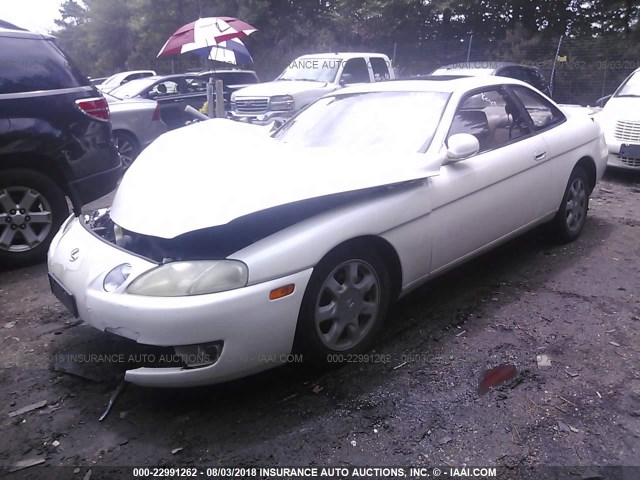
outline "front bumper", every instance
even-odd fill
[[[617,168],[635,170],[640,170],[640,159],[636,158],[629,158],[621,157],[620,154],[621,147],[623,142],[615,138],[611,132],[607,131],[605,133],[605,137],[608,149],[607,166]]]
[[[635,170],[640,170],[640,159],[625,158],[620,156],[619,153],[612,153],[610,152],[607,158],[607,166],[612,167],[624,169]]]
[[[133,279],[157,265],[145,259],[124,251],[96,237],[77,221],[73,219],[73,223],[66,233],[59,232],[51,244],[48,261],[49,271],[75,299],[79,317],[94,327],[149,345],[168,346],[199,345],[214,342],[224,342],[218,361],[211,365],[198,368],[140,368],[126,371],[126,381],[145,386],[176,387],[194,386],[222,382],[259,372],[287,362],[291,352],[300,306],[312,269],[288,275],[284,277],[234,290],[212,294],[184,297],[150,297],[127,294],[126,289]],[[108,293],[103,288],[104,277],[111,269],[124,263],[131,264],[131,276],[116,292]],[[268,300],[271,290],[287,284],[295,284],[294,294],[274,301]],[[71,251],[80,250],[73,255],[76,259],[72,260]]]
[[[292,111],[272,111],[262,114],[256,115],[246,114],[242,114],[232,111],[228,112],[228,117],[233,120],[265,126],[275,121],[278,121],[284,123],[290,119],[296,112]]]

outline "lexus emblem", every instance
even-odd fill
[[[75,248],[70,252],[70,256],[69,258],[70,262],[74,262],[78,259],[80,251],[79,248]]]

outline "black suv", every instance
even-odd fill
[[[121,177],[121,163],[112,135],[107,102],[83,74],[76,69],[50,36],[27,32],[0,21],[0,266],[20,265],[44,258],[51,240],[69,213],[68,197],[75,213],[79,214],[81,206],[112,191]]]
[[[548,85],[540,70],[536,66],[518,64],[507,62],[485,61],[474,61],[470,62],[463,62],[440,67],[429,75],[475,76],[490,75],[500,76],[512,78],[522,81],[531,85],[551,98],[551,93]]]

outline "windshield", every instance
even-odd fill
[[[115,86],[119,85],[121,80],[123,77],[122,73],[118,73],[111,76],[106,79],[102,84],[104,86]]]
[[[127,98],[131,98],[139,95],[150,88],[158,79],[151,79],[151,77],[147,77],[130,81],[108,92],[113,96],[120,99]]]
[[[276,80],[315,81],[333,83],[335,79],[342,60],[334,58],[298,58],[289,64]]]
[[[394,150],[404,152],[417,152],[429,145],[437,128],[449,98],[450,94],[441,92],[373,92],[365,93],[333,96],[320,99],[306,109],[275,133],[274,137],[284,142],[305,147],[334,147]]]
[[[637,71],[634,73],[625,80],[615,93],[614,97],[640,97],[640,71]]]

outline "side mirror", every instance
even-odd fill
[[[340,84],[341,86],[345,86],[351,83],[353,83],[353,75],[348,73],[343,73],[340,80]]]
[[[600,107],[604,107],[604,106],[607,102],[612,96],[612,94],[611,94],[601,98],[596,101],[596,106]]]
[[[446,157],[449,162],[454,162],[468,158],[477,153],[480,148],[478,139],[473,135],[466,133],[458,133],[460,134],[455,134],[449,137],[447,141],[447,148]]]

